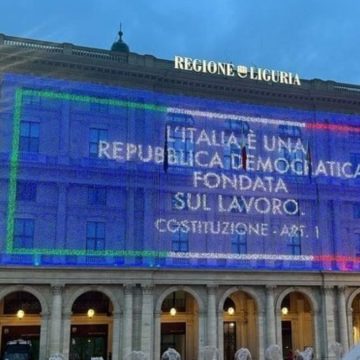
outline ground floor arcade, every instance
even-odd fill
[[[132,350],[142,350],[152,359],[159,359],[161,353],[169,347],[176,348],[186,360],[197,359],[200,348],[207,345],[216,346],[224,360],[232,359],[237,349],[244,347],[249,349],[254,359],[263,359],[265,348],[271,344],[278,344],[282,348],[284,358],[289,359],[296,349],[303,351],[308,346],[313,347],[317,359],[333,358],[332,347],[336,342],[340,342],[345,350],[360,341],[360,288],[357,274],[335,274],[251,273],[190,271],[90,270],[16,270],[3,270],[0,289],[0,309],[1,353],[8,341],[20,338],[31,341],[35,360],[48,358],[52,353],[63,353],[66,359],[89,360],[93,357],[116,360],[124,359]]]

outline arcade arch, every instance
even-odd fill
[[[69,354],[69,359],[84,360],[93,357],[101,357],[105,359],[111,357],[113,338],[113,318],[114,306],[108,295],[101,291],[95,289],[86,291],[78,295],[71,305],[71,320]]]
[[[201,327],[199,313],[203,307],[202,301],[196,292],[186,287],[174,287],[167,290],[160,296],[156,306],[156,310],[159,314],[159,323],[155,326],[159,326],[160,340],[159,352],[162,353],[170,347],[176,349],[184,360],[189,359],[196,358],[199,350],[199,340],[201,336]]]
[[[317,311],[317,303],[312,295],[296,289],[289,289],[280,294],[277,301],[276,311],[278,315],[278,320],[280,323],[280,334],[278,334],[278,342],[281,343],[284,359],[294,355],[296,350],[304,351],[307,347],[311,347],[316,350],[315,322],[314,315]]]
[[[218,335],[222,337],[220,344],[221,343],[223,350],[223,356],[224,360],[232,360],[236,351],[242,347],[247,347],[254,358],[258,358],[258,350],[259,346],[258,341],[259,336],[258,317],[258,301],[256,293],[251,294],[243,289],[234,288],[226,292],[219,303],[219,313],[222,320],[222,326],[218,327],[224,331]]]
[[[3,356],[7,342],[15,340],[22,339],[31,343],[32,353],[33,359],[36,360],[40,358],[40,348],[44,348],[44,337],[40,343],[41,337],[42,315],[44,308],[48,309],[44,298],[34,289],[26,287],[11,287],[0,292],[0,318],[1,340],[1,357]]]

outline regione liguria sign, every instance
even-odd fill
[[[282,71],[256,67],[249,67],[242,65],[236,65],[229,63],[210,61],[197,59],[193,59],[189,57],[175,56],[174,63],[175,69],[215,75],[221,75],[231,77],[237,77],[242,79],[246,79],[268,82],[300,86],[301,82],[298,74],[296,73]]]

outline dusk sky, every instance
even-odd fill
[[[151,54],[159,58],[172,59],[177,55],[193,57],[201,59],[231,62],[235,64],[249,65],[296,72],[303,78],[308,79],[316,78],[356,84],[360,85],[360,0],[184,0],[180,1],[164,0],[66,0],[59,1],[43,0],[0,0],[0,32],[9,35],[60,42],[68,42],[79,45],[107,49],[111,47],[112,42],[116,40],[120,22],[123,24],[124,40],[130,47],[131,51],[141,54]]]

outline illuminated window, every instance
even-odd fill
[[[360,219],[360,203],[354,203],[353,206],[353,215],[354,219]]]
[[[179,167],[182,163],[190,166],[193,160],[194,144],[191,140],[191,135],[190,131],[181,131],[185,128],[193,126],[194,122],[193,118],[191,116],[179,114],[168,114],[167,126],[170,126],[171,130],[170,134],[172,141],[168,143],[168,149],[174,149]],[[177,128],[177,130],[174,129]]]
[[[36,122],[22,121],[20,127],[20,151],[23,152],[29,152],[38,153],[39,151],[39,132],[40,124]]]
[[[226,128],[237,134],[242,134],[246,136],[247,136],[250,130],[250,127],[248,123],[249,122],[237,120],[227,120],[226,123]]]
[[[286,161],[290,164],[293,160],[294,162],[294,170],[300,174],[303,172],[304,165],[303,167],[304,159],[304,153],[300,150],[290,152],[288,149],[284,147],[280,149],[279,153],[279,157],[282,158],[286,159]],[[287,167],[285,163],[281,162],[279,162],[279,167],[282,171],[283,170]],[[287,171],[291,172],[291,168]]]
[[[294,201],[287,202],[284,207],[289,214],[289,216],[300,215],[300,201],[298,200],[292,200]]]
[[[359,163],[360,165],[360,153],[351,153],[350,156],[350,161],[355,168]]]
[[[231,243],[232,253],[237,254],[246,254],[247,252],[247,234],[245,233],[243,234],[239,234],[233,235],[231,239]]]
[[[36,201],[37,188],[36,183],[30,182],[20,181],[17,183],[16,194],[16,200],[25,201]]]
[[[233,169],[231,168],[237,169],[241,168],[242,164],[242,146],[247,144],[247,135],[249,134],[250,130],[249,124],[247,122],[243,121],[228,120],[226,123],[226,131],[229,137],[231,133],[235,135],[238,140],[240,147],[235,144],[230,144],[229,146],[225,146],[224,151],[224,168],[227,169]]]
[[[14,239],[14,246],[17,248],[32,248],[33,246],[34,234],[34,220],[32,219],[21,219],[17,218],[16,220],[15,218]]]
[[[89,156],[93,158],[97,158],[98,157],[98,153],[99,145],[100,141],[107,141],[108,137],[108,130],[104,129],[92,128],[90,128],[89,135]]]
[[[231,210],[230,208],[231,213],[241,213],[245,214],[247,213],[247,209],[244,201],[242,197],[238,196],[237,196],[235,201],[234,197],[229,197],[229,202],[231,202]]]
[[[233,145],[227,146],[224,149],[224,168],[229,170],[230,169],[238,169],[242,168],[242,149],[237,146],[232,144]]]
[[[351,132],[350,130],[349,135],[349,139],[353,144],[360,145],[360,136],[358,132]]]
[[[101,222],[100,222],[90,221],[92,222],[87,222],[87,228],[86,249],[89,250],[104,250],[105,248],[105,223]]]
[[[280,136],[290,137],[301,138],[301,128],[297,126],[283,125],[279,125],[279,132]]]
[[[291,255],[301,255],[301,236],[300,232],[299,232],[294,235],[290,236],[288,242],[288,247]]]
[[[183,232],[181,231],[177,231],[179,232],[173,234],[172,247],[172,251],[177,252],[188,252],[189,250],[189,238],[188,233]]]
[[[354,236],[355,236],[355,240],[356,254],[357,257],[360,257],[360,233],[355,233]]]
[[[88,205],[106,205],[107,199],[107,189],[103,187],[95,186],[89,186],[88,189]]]
[[[294,162],[295,171],[299,173],[303,173],[303,162],[305,157],[304,153],[300,150],[290,152],[288,148],[282,147],[279,151],[279,157],[287,160],[290,164],[293,160],[297,162]],[[288,138],[291,138],[291,143],[294,144],[299,138],[300,140],[302,135],[301,128],[296,126],[284,125],[279,125],[279,134],[283,141],[287,141]],[[283,170],[287,167],[283,162],[279,162],[279,168]]]

